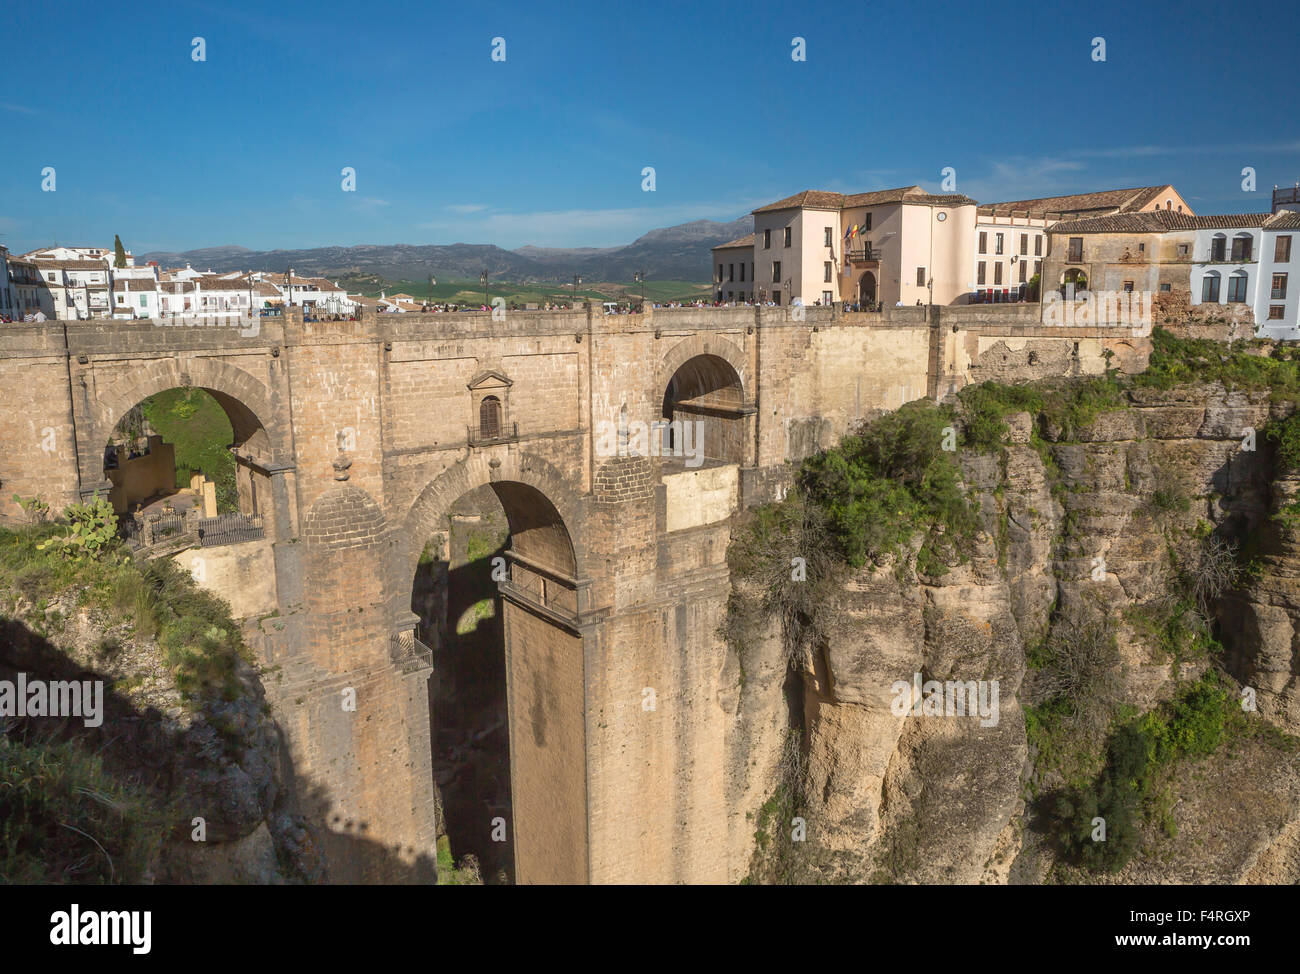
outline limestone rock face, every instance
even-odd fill
[[[806,761],[805,806],[810,840],[830,854],[822,872],[828,881],[954,883],[1044,881],[1047,868],[1026,851],[1026,782],[1034,767],[1021,704],[1033,702],[1025,654],[1047,635],[1051,612],[1085,605],[1110,619],[1119,648],[1121,700],[1144,711],[1205,670],[1206,660],[1173,664],[1140,629],[1135,612],[1169,597],[1177,562],[1190,556],[1186,539],[1213,528],[1236,539],[1258,538],[1261,569],[1251,580],[1218,602],[1219,631],[1231,675],[1256,691],[1260,713],[1282,728],[1300,734],[1300,529],[1269,518],[1300,498],[1300,477],[1275,479],[1261,429],[1291,406],[1215,385],[1133,392],[1128,407],[1101,414],[1076,430],[1050,430],[1047,444],[1035,438],[1029,414],[1011,414],[1002,450],[990,455],[958,454],[964,480],[979,510],[983,530],[971,559],[939,577],[913,577],[890,566],[851,573],[825,606],[816,633],[792,651],[801,694],[781,693],[787,659],[778,622],[771,621],[743,688],[723,703],[734,722],[735,800],[757,806],[773,791],[782,725],[801,730]],[[1178,848],[1216,850],[1202,866],[1193,861],[1135,865],[1121,882],[1291,881],[1300,874],[1300,768],[1289,768],[1256,799],[1271,811],[1225,838],[1207,823],[1244,816],[1217,806],[1231,797],[1188,774],[1188,801],[1172,813],[1189,837]],[[914,705],[914,682],[997,687],[996,720]],[[737,828],[732,839],[741,849],[747,837]],[[1256,430],[1257,450],[1242,449]]]
[[[1220,603],[1218,619],[1229,639],[1229,664],[1237,678],[1255,691],[1260,712],[1291,733],[1300,733],[1300,530],[1287,521],[1269,521],[1260,536],[1261,570],[1249,583]],[[1300,476],[1281,477],[1273,484],[1270,509],[1275,515],[1300,497]]]

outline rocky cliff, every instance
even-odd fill
[[[733,537],[733,596],[728,626],[735,691],[722,703],[734,716],[733,801],[747,817],[733,828],[736,851],[753,846],[751,881],[1000,882],[1294,882],[1300,879],[1300,770],[1290,734],[1300,732],[1297,642],[1300,561],[1290,440],[1297,373],[1287,354],[1259,344],[1238,348],[1159,336],[1148,374],[967,389],[950,405],[918,404],[874,423],[804,467],[792,498],[757,515]],[[957,497],[963,494],[975,518],[969,523]]]
[[[260,676],[247,660],[239,630],[226,606],[165,560],[138,567],[116,550],[98,557],[67,558],[39,546],[64,530],[48,525],[0,533],[0,680],[15,686],[21,674],[25,682],[84,681],[102,684],[102,710],[90,721],[83,715],[0,715],[0,816],[6,827],[0,846],[0,872],[12,882],[203,883],[289,883],[321,881],[325,869],[314,838],[293,807],[285,747],[266,706]]]

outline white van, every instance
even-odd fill
[[[619,313],[619,306],[617,302],[603,302],[604,314],[615,314]]]

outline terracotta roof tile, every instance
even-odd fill
[[[801,207],[824,209],[840,209],[848,207],[867,206],[901,202],[906,195],[924,193],[919,185],[898,188],[850,195],[835,192],[807,190],[752,211],[753,213],[770,212]]]
[[[1138,213],[1123,213],[1085,218],[1057,223],[1051,228],[1051,232],[1060,234],[1075,233],[1157,233],[1173,230],[1187,230],[1228,228],[1252,228],[1263,227],[1270,218],[1270,214],[1235,214],[1198,216],[1164,210]]]
[[[718,250],[751,247],[755,245],[755,234],[751,233],[747,235],[727,243],[717,245],[711,249]]]
[[[1090,193],[1003,202],[982,205],[978,211],[983,215],[1007,216],[1013,212],[1058,213],[1078,213],[1096,210],[1110,210],[1120,213],[1138,211],[1170,187],[1169,183],[1164,185],[1102,191]]]
[[[902,202],[907,195],[924,194],[923,188],[918,185],[896,188],[844,196],[842,205],[844,208],[879,205]]]

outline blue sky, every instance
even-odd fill
[[[494,243],[504,246],[608,246],[628,242],[647,230],[701,218],[731,220],[756,206],[809,187],[851,192],[918,183],[937,192],[943,166],[956,168],[958,190],[985,201],[1173,182],[1198,213],[1267,211],[1271,186],[1300,181],[1300,125],[1294,4],[1129,4],[795,2],[511,3],[314,3],[170,0],[134,8],[77,2],[6,4],[4,81],[0,96],[0,242],[17,252],[52,243],[110,245],[115,232],[134,253],[236,244],[257,248],[403,243]],[[1244,166],[1256,168],[1258,193],[1241,191]],[[56,192],[41,192],[41,170],[55,167]],[[1091,38],[1106,39],[1106,62],[1093,62]],[[641,190],[644,166],[656,168],[656,192]],[[356,192],[340,190],[345,165],[356,170]],[[790,58],[795,36],[806,38],[807,61]],[[492,38],[505,38],[505,62],[491,60]],[[206,41],[206,62],[191,60],[195,36]]]

